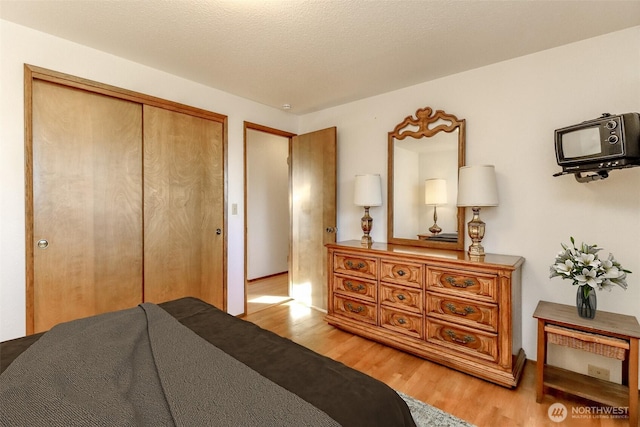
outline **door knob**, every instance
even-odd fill
[[[337,228],[335,227],[328,227],[324,230],[328,233],[335,233],[337,230]]]
[[[49,243],[46,239],[42,239],[37,242],[37,244],[38,248],[42,249],[46,249],[48,247]]]
[[[216,231],[216,235],[220,235],[222,232],[220,228],[217,228]]]

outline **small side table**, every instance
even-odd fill
[[[533,315],[538,321],[536,389],[536,402],[542,402],[545,387],[559,390],[597,402],[616,407],[628,407],[629,423],[634,427],[638,425],[638,347],[640,336],[640,325],[635,317],[602,311],[598,311],[594,319],[586,319],[579,317],[575,306],[540,301]],[[561,335],[570,346],[596,352],[609,357],[616,357],[622,360],[622,384],[618,384],[547,365],[547,345],[550,334]]]

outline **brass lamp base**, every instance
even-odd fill
[[[468,252],[470,256],[475,257],[481,257],[485,255],[484,249],[482,245],[481,246],[481,241],[484,236],[485,232],[485,224],[479,217],[480,207],[472,207],[473,215],[472,220],[468,224],[468,233],[472,240],[472,243],[469,247]]]
[[[428,229],[432,234],[436,235],[442,231],[442,230],[437,224],[437,210],[435,204],[434,206],[434,214],[433,216],[434,224]]]
[[[372,228],[373,219],[369,214],[370,206],[364,206],[365,211],[364,215],[361,219],[361,227],[364,234],[361,239],[361,245],[367,247],[371,247],[372,243],[373,243],[372,239],[369,234]]]

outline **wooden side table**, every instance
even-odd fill
[[[598,311],[594,319],[585,319],[578,316],[575,306],[540,301],[533,315],[538,321],[536,389],[536,402],[542,402],[545,387],[556,389],[600,403],[615,407],[628,407],[629,425],[638,426],[638,347],[640,335],[640,325],[635,317],[602,311]],[[547,346],[550,336],[563,345],[567,345],[622,360],[622,384],[618,384],[547,365]]]

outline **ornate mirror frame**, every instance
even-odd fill
[[[423,240],[416,235],[416,239],[403,238],[394,236],[394,183],[395,179],[394,166],[395,142],[410,137],[417,139],[431,138],[442,132],[451,133],[458,130],[457,153],[458,169],[465,165],[465,120],[446,113],[442,110],[433,111],[429,106],[417,110],[414,117],[409,115],[388,134],[388,212],[387,221],[388,243],[444,249],[463,250],[465,232],[464,223],[465,209],[457,206],[457,239],[453,241]],[[425,140],[425,144],[429,144],[429,140]],[[457,203],[454,199],[452,203]]]

